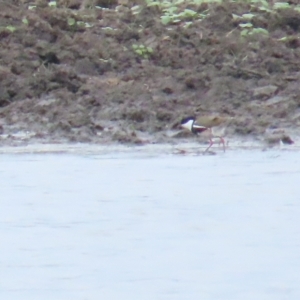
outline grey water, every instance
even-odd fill
[[[108,153],[104,155],[62,154],[1,154],[0,159],[0,299],[47,300],[146,299],[222,299],[235,300],[300,299],[300,156],[298,151],[235,151],[213,156],[142,155],[138,153]]]

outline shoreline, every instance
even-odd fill
[[[156,143],[141,145],[118,144],[114,143],[108,144],[78,143],[30,143],[30,142],[25,145],[3,145],[0,149],[0,154],[64,154],[87,155],[129,154],[135,154],[156,155],[164,154],[169,155],[177,155],[181,156],[188,155],[206,156],[215,155],[223,155],[224,153],[217,143],[213,147],[210,152],[205,155],[203,153],[207,145],[202,143],[192,142],[162,143]],[[295,144],[291,145],[280,145],[268,146],[261,142],[252,140],[230,140],[225,153],[236,151],[288,151],[300,151],[300,145]]]

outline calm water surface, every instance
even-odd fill
[[[124,154],[118,153],[107,155],[35,154],[4,154],[0,156],[0,242],[0,291],[1,299],[44,300],[96,300],[100,299],[117,300],[195,299],[258,300],[279,299],[300,300],[300,156],[299,152],[232,151],[225,154],[213,156],[191,156]]]

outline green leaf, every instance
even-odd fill
[[[174,6],[172,6],[164,9],[163,8],[163,12],[164,12],[170,15],[176,14],[174,13],[178,11],[178,7]]]
[[[173,19],[169,16],[165,15],[163,16],[161,16],[161,21],[163,25],[165,25],[169,24],[172,20]]]
[[[281,37],[283,38],[279,38],[278,41],[283,41],[284,42],[288,40],[288,37]]]
[[[73,18],[68,18],[67,21],[69,26],[72,26],[76,24],[76,20]]]
[[[264,6],[265,7],[269,7],[269,5],[268,1],[264,0],[251,0],[251,3],[260,4]]]
[[[185,22],[183,26],[185,28],[186,28],[190,27],[193,23],[194,22]]]
[[[17,29],[13,26],[10,25],[6,26],[6,29],[10,31],[11,32],[13,32]]]
[[[152,1],[154,2],[150,1],[152,2],[148,1],[150,2],[148,3],[147,4],[148,7],[157,6],[161,6],[161,3],[158,1]]]
[[[240,36],[247,36],[249,34],[249,30],[247,29],[243,29],[240,34],[242,35]]]
[[[182,21],[179,19],[174,19],[173,18],[172,23],[178,23]]]
[[[272,10],[268,8],[264,7],[259,7],[260,12],[261,11],[268,12],[272,12]]]
[[[152,47],[147,47],[146,46],[147,52],[152,54],[153,52],[153,51]]]
[[[253,24],[251,23],[242,23],[244,24],[240,24],[238,25],[242,28],[252,28],[253,26]]]
[[[176,5],[172,2],[168,1],[162,1],[161,3],[162,7],[170,7]]]
[[[133,11],[139,10],[140,8],[140,6],[138,5],[134,5],[136,6],[132,6],[131,9]]]
[[[135,15],[139,14],[141,10],[140,6],[138,5],[134,5],[136,6],[131,7],[132,14]]]
[[[109,30],[110,31],[115,29],[111,27],[110,27],[102,27],[102,30]]]
[[[262,28],[254,28],[252,29],[250,34],[259,34],[268,35],[269,33],[266,29]]]
[[[242,18],[249,20],[251,20],[254,16],[255,18],[255,15],[250,13],[246,13],[248,14],[244,14],[243,13]]]
[[[234,14],[232,14],[233,20],[242,19],[242,17],[238,15]]]
[[[30,24],[29,23],[27,18],[25,16],[22,20],[22,23],[26,25]]]
[[[82,21],[77,21],[76,23],[78,26],[85,27],[85,23]]]
[[[57,6],[57,2],[55,1],[50,1],[48,4],[49,7],[56,7]]]
[[[278,2],[274,4],[273,8],[276,9],[283,9],[290,8],[290,4],[286,2]]]
[[[189,9],[185,9],[182,13],[185,17],[193,17],[197,15],[197,14],[198,13],[193,10]]]

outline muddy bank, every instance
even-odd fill
[[[300,13],[292,2],[289,8],[276,9],[271,3],[268,10],[246,4],[231,3],[226,1],[222,4],[180,5],[179,10],[189,9],[197,13],[196,17],[188,16],[174,22],[163,24],[159,7],[148,6],[141,1],[129,5],[128,1],[57,1],[55,6],[49,6],[48,1],[2,1],[0,5],[0,124],[2,145],[15,145],[40,142],[62,143],[77,142],[106,144],[111,143],[139,144],[156,143],[176,143],[193,138],[188,134],[178,134],[178,122],[184,115],[199,115],[214,112],[234,117],[227,135],[239,139],[265,140],[271,128],[283,128],[283,134],[295,138],[299,133],[296,129],[300,122],[300,75],[299,71],[300,45],[299,39]]]

